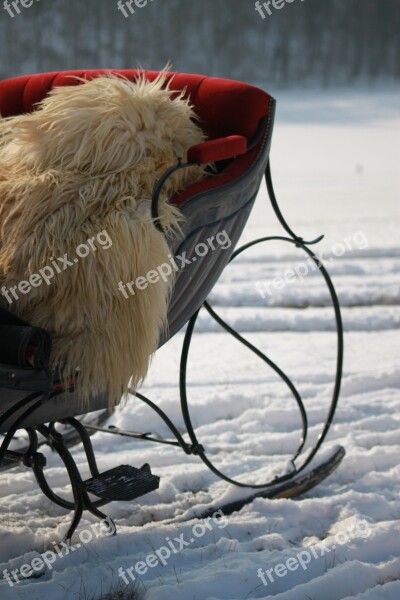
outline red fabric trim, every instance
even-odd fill
[[[179,207],[192,197],[200,193],[204,193],[208,190],[217,188],[226,184],[230,183],[245,173],[250,168],[257,156],[259,151],[259,145],[250,152],[235,159],[220,173],[216,175],[212,175],[208,178],[190,186],[182,192],[177,194],[171,198],[171,203]]]
[[[241,136],[229,136],[224,138],[220,138],[192,146],[188,151],[187,156],[188,162],[196,163],[200,165],[205,165],[212,162],[216,162],[238,156],[246,153],[247,149],[247,141],[245,137]]]

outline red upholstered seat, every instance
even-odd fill
[[[170,72],[167,79],[171,80],[171,89],[179,91],[183,90],[190,99],[200,120],[200,125],[209,139],[213,139],[242,134],[249,142],[256,132],[261,119],[267,115],[270,107],[271,97],[265,92],[253,86],[236,81],[199,75],[175,73]],[[3,118],[34,110],[36,104],[41,101],[52,88],[62,85],[75,85],[81,83],[70,76],[88,79],[107,73],[121,74],[131,80],[135,79],[139,74],[139,70],[101,70],[65,71],[22,76],[0,81],[0,113]],[[193,185],[172,199],[175,204],[179,205],[194,195],[230,182],[237,178],[249,168],[258,153],[258,148],[256,147],[243,155],[233,160],[217,175]],[[145,76],[152,81],[160,72],[156,71],[144,71]]]

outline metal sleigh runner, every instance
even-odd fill
[[[85,510],[101,519],[105,518],[102,507],[112,501],[130,501],[159,488],[159,479],[147,464],[139,467],[121,465],[105,472],[99,471],[90,437],[99,431],[180,447],[186,455],[196,455],[214,474],[229,483],[245,488],[242,500],[200,511],[197,517],[204,517],[221,508],[227,515],[256,498],[293,498],[313,488],[337,468],[346,452],[338,446],[321,460],[318,455],[332,423],[339,397],[343,358],[343,330],[339,302],[329,274],[313,252],[313,247],[322,237],[306,241],[291,229],[280,210],[273,188],[269,158],[276,100],[262,90],[241,82],[197,75],[167,73],[170,89],[187,95],[199,118],[207,140],[188,149],[187,158],[168,168],[155,185],[151,205],[153,226],[165,235],[172,256],[192,256],[197,245],[224,230],[232,243],[228,250],[209,252],[197,260],[189,262],[177,272],[168,311],[168,333],[163,336],[160,346],[186,326],[180,362],[179,384],[181,409],[187,432],[184,436],[157,404],[137,391],[135,396],[154,410],[171,431],[171,439],[165,439],[153,434],[124,431],[112,426],[104,429],[105,420],[110,417],[109,400],[106,394],[93,394],[83,416],[75,379],[66,383],[59,380],[50,365],[51,335],[46,331],[27,322],[5,307],[0,310],[0,432],[3,437],[0,448],[0,465],[3,470],[22,465],[31,469],[42,492],[55,504],[73,512],[73,517],[65,539],[71,540]],[[315,445],[305,450],[308,427],[307,411],[294,384],[272,360],[226,323],[206,299],[228,263],[251,247],[271,240],[287,242],[305,253],[315,264],[328,287],[336,319],[337,344],[336,373],[331,403]],[[217,468],[197,437],[191,419],[186,380],[189,351],[199,312],[203,307],[219,326],[261,360],[281,378],[296,401],[301,422],[301,438],[292,460],[293,470],[259,485],[232,479]],[[14,78],[0,82],[0,112],[3,118],[29,112],[55,87],[77,85],[80,79],[93,79],[110,72],[102,70],[49,73]],[[191,166],[216,164],[216,171],[170,198],[170,203],[178,207],[183,215],[180,234],[174,235],[163,229],[160,206],[160,196],[172,177]],[[273,209],[283,229],[282,235],[261,238],[235,249],[249,216],[264,176]],[[73,500],[62,498],[51,489],[46,477],[46,458],[40,449],[47,444],[62,460],[72,488]],[[69,448],[82,443],[92,478],[83,480]],[[133,82],[139,76],[138,70],[112,72]],[[159,72],[145,71],[143,76],[152,81],[159,76]],[[18,447],[14,440],[22,434],[27,441]]]

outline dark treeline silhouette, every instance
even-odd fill
[[[140,64],[145,68],[160,69],[170,60],[175,70],[205,73],[236,78],[258,83],[269,82],[279,85],[316,83],[330,85],[400,79],[400,0],[296,0],[262,19],[256,10],[254,0],[152,0],[143,8],[134,7],[135,13],[126,18],[117,5],[117,0],[40,0],[10,17],[0,0],[0,77],[47,70],[100,67],[131,68]]]

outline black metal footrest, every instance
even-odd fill
[[[159,488],[159,484],[160,478],[152,474],[149,466],[146,464],[140,469],[127,465],[122,465],[100,474],[83,482],[84,487],[86,491],[99,497],[111,501],[129,501],[137,498]]]

